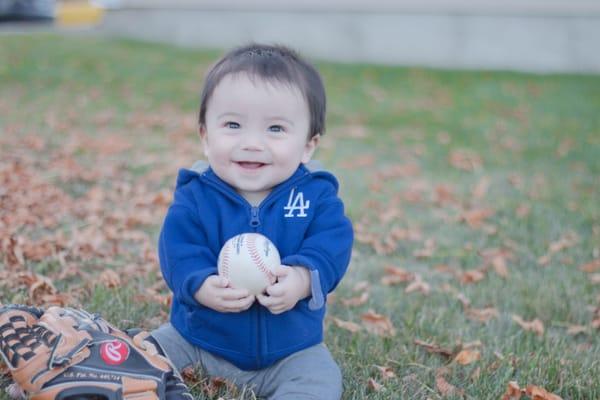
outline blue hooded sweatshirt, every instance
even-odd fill
[[[291,354],[321,342],[323,338],[323,323],[326,297],[340,282],[349,264],[353,239],[352,225],[344,213],[343,202],[337,197],[338,183],[333,174],[323,171],[311,171],[302,164],[290,178],[273,188],[270,194],[256,207],[251,205],[228,184],[220,178],[205,164],[179,171],[173,202],[167,212],[159,238],[159,255],[162,274],[173,295],[171,314],[171,323],[187,341],[227,360],[244,370],[262,369]],[[298,302],[294,308],[276,316],[256,301],[248,310],[237,313],[222,313],[201,305],[195,300],[194,295],[209,275],[217,274],[217,261],[220,250],[226,241],[237,234],[257,232],[269,238],[278,249],[283,265],[307,267],[311,272],[312,296]]]

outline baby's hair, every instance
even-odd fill
[[[308,105],[310,120],[309,137],[324,133],[325,129],[326,98],[325,91],[321,77],[315,68],[303,59],[294,51],[282,45],[272,45],[250,44],[232,50],[224,56],[211,68],[206,76],[201,96],[199,115],[199,125],[204,128],[207,107],[215,88],[225,76],[230,74],[247,73],[251,79],[256,78],[297,87],[304,97]]]

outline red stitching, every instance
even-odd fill
[[[266,274],[270,282],[274,282],[274,277],[258,252],[256,246],[256,240],[257,236],[253,235],[249,235],[249,239],[248,239],[247,243],[249,254],[255,263],[259,270]]]
[[[229,259],[230,246],[226,244],[226,245],[221,255],[222,256],[221,265],[221,272],[224,277],[229,278],[229,267],[230,257]]]

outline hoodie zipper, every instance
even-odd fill
[[[284,186],[279,188],[274,192],[272,192],[257,206],[250,205],[250,219],[249,224],[252,228],[254,232],[257,232],[261,223],[259,213],[261,208],[276,200],[276,199],[288,189],[295,186],[298,182],[306,177],[309,173],[307,172],[298,177]],[[248,205],[250,204],[246,199],[234,191],[223,185],[218,181],[204,173],[202,175],[206,177],[208,182],[211,184],[224,194],[231,198]],[[260,334],[262,321],[262,311],[260,307],[256,307],[256,362],[257,367],[260,367],[262,362],[262,355],[260,339],[261,338]]]
[[[249,224],[253,229],[255,233],[258,229],[258,227],[261,223],[260,218],[260,209],[272,202],[288,189],[295,186],[298,182],[311,173],[306,172],[284,186],[279,188],[275,191],[270,193],[258,206],[253,206],[244,198],[236,192],[225,186],[221,182],[210,176],[209,177],[205,171],[202,175],[207,178],[207,182],[229,197],[237,201],[250,206],[250,217]]]
[[[257,229],[260,224],[259,211],[259,206],[252,206],[251,211],[251,215],[250,226],[253,227],[254,231],[258,230]]]

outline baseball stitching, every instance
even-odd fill
[[[221,272],[224,277],[229,278],[229,270],[230,254],[230,250],[231,246],[225,246],[225,247],[221,255]]]
[[[247,241],[248,250],[250,256],[260,271],[267,275],[270,282],[274,282],[274,276],[269,270],[264,261],[258,252],[256,245],[256,236],[250,236]]]

